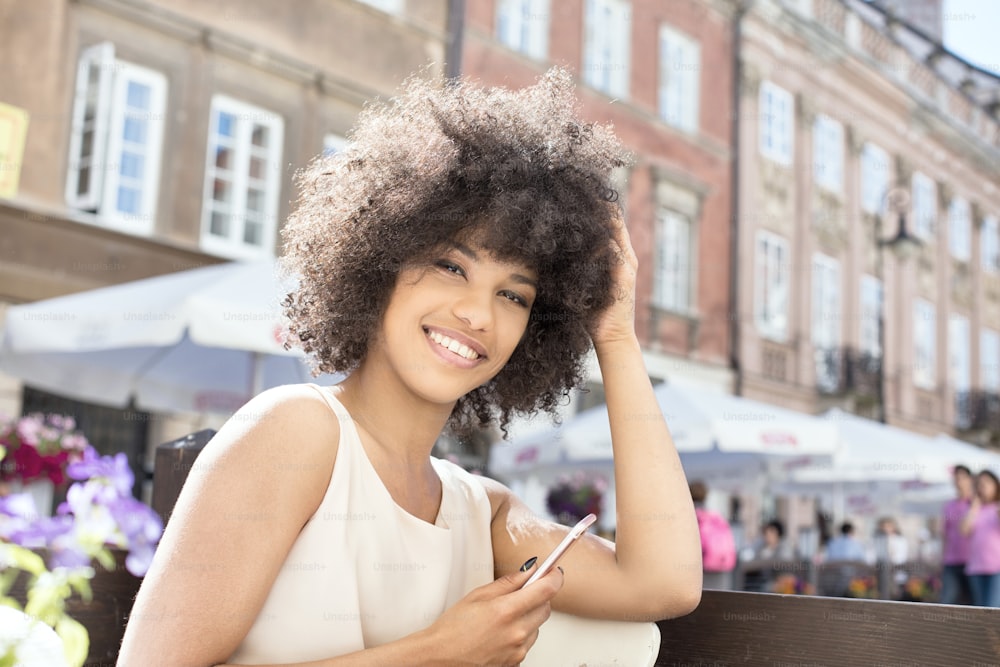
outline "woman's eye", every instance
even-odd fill
[[[508,291],[504,291],[502,295],[511,301],[514,302],[523,307],[527,307],[528,303],[526,299],[518,294],[513,292]]]
[[[446,260],[439,260],[435,265],[445,271],[459,275],[465,275],[461,267],[454,263]]]

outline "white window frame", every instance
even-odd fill
[[[789,245],[787,239],[766,231],[758,231],[755,241],[754,311],[756,328],[763,337],[780,342],[784,342],[788,339],[790,274]]]
[[[783,165],[790,166],[793,162],[794,138],[794,100],[790,92],[769,81],[763,81],[760,86],[759,99],[759,137],[760,153],[769,159]]]
[[[971,387],[971,340],[969,322],[968,318],[953,313],[949,315],[948,326],[949,383],[953,392],[953,400],[955,408],[955,425],[961,428],[968,428],[970,413],[968,407],[969,397],[968,393]]]
[[[841,274],[839,261],[822,253],[814,253],[812,259],[811,337],[816,358],[817,386],[826,389],[834,389],[839,382],[839,374],[836,368],[831,368],[826,362],[826,355],[836,355],[841,345]]]
[[[985,392],[1000,393],[1000,333],[992,329],[984,328],[980,332],[979,361],[980,371],[980,386]]]
[[[968,391],[971,386],[971,361],[970,357],[971,339],[969,319],[961,315],[952,313],[949,317],[948,341],[949,353],[949,382],[955,391]]]
[[[859,351],[863,354],[876,358],[881,358],[882,354],[880,333],[884,295],[882,281],[871,275],[865,274],[861,276],[859,302],[860,325],[859,336]]]
[[[550,22],[550,0],[498,0],[496,10],[496,36],[498,41],[509,48],[537,60],[547,59]]]
[[[206,251],[233,259],[251,259],[274,256],[282,171],[283,130],[284,126],[283,118],[276,113],[225,95],[218,94],[213,96],[211,105],[202,212],[201,247]],[[231,174],[232,204],[229,211],[230,231],[225,237],[211,232],[212,213],[215,209],[213,196],[214,183],[217,173],[215,156],[218,116],[221,111],[235,116]],[[266,128],[275,143],[269,147],[265,160],[263,183],[264,200],[262,210],[262,228],[260,246],[243,241],[247,220],[247,193],[250,183],[249,174],[252,134],[255,124]]]
[[[397,15],[402,13],[404,0],[357,0],[360,2],[383,12],[390,14]]]
[[[951,253],[954,258],[967,263],[971,257],[971,210],[967,200],[956,196],[950,203],[948,212],[949,228],[949,246]]]
[[[627,98],[629,93],[631,30],[631,4],[626,0],[585,0],[583,59],[583,79],[588,85],[613,97]]]
[[[879,146],[867,141],[863,146],[861,154],[860,185],[862,211],[879,216],[883,212],[885,205],[884,199],[887,193],[890,180],[890,166],[888,154]]]
[[[700,42],[668,25],[662,24],[659,33],[659,75],[658,98],[659,116],[667,124],[692,133],[697,132],[699,125],[701,60],[700,55]]]
[[[914,324],[913,355],[913,382],[916,387],[924,389],[933,390],[936,386],[936,309],[933,303],[922,299],[915,299],[913,311]]]
[[[693,275],[692,256],[693,224],[687,217],[668,209],[662,209],[656,217],[656,238],[653,293],[653,302],[659,308],[688,315],[692,309],[692,299]]]
[[[838,194],[842,193],[843,189],[844,157],[844,134],[842,124],[830,117],[823,114],[818,114],[815,119],[813,129],[813,174],[815,183],[826,190]]]
[[[984,272],[992,273],[996,273],[1000,272],[1000,224],[996,216],[986,216],[983,221],[980,231],[980,257],[981,267]]]
[[[331,156],[344,150],[347,146],[349,142],[344,136],[334,133],[328,133],[324,135],[322,155],[325,157]]]
[[[115,58],[114,44],[104,42],[83,50],[78,61],[65,195],[68,206],[96,214],[93,223],[127,233],[148,236],[154,232],[163,149],[167,87],[164,73]],[[132,110],[128,105],[129,84],[140,84],[148,90],[148,109]],[[139,193],[139,207],[132,212],[119,209],[119,192],[128,186]],[[127,120],[138,123],[143,130],[144,142],[125,142],[124,134]],[[134,180],[122,172],[127,154],[139,157],[141,176]],[[81,157],[87,125],[92,129],[91,154],[87,158]],[[80,191],[82,169],[88,169],[89,178],[84,190]],[[93,118],[87,121],[88,102],[92,102]]]
[[[937,193],[934,181],[921,172],[914,172],[912,179],[912,211],[914,230],[915,235],[924,239],[934,239],[937,217]]]

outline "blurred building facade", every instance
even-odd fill
[[[141,2],[134,0],[0,0],[0,60],[0,102],[28,113],[28,130],[22,161],[3,165],[4,171],[19,170],[19,189],[0,201],[0,305],[27,302],[224,261],[276,255],[279,228],[294,201],[293,174],[319,153],[337,150],[366,100],[390,96],[404,79],[415,72],[441,79],[450,37],[447,0],[349,0],[300,4],[252,0]],[[124,418],[121,410],[76,406],[88,415],[86,433],[107,446],[147,437],[153,445],[193,429],[144,416]],[[27,389],[11,377],[0,382],[0,413],[18,415],[22,409],[60,410],[59,398]]]
[[[587,0],[581,3],[552,0],[484,0],[465,3],[461,73],[490,84],[518,87],[528,85],[552,65],[566,66],[578,76],[583,118],[610,124],[634,157],[634,164],[616,177],[639,263],[636,323],[651,378],[686,377],[730,392],[732,384],[729,359],[731,172],[732,87],[733,83],[732,20],[736,5],[728,0],[678,0],[668,3],[652,0]],[[597,386],[581,407],[603,399]]]
[[[942,431],[985,442],[997,436],[1000,381],[1000,129],[997,116],[999,82],[996,76],[948,53],[940,44],[941,25],[916,29],[877,3],[849,0],[757,0],[742,19],[738,146],[739,190],[737,209],[740,281],[737,297],[738,393],[816,414],[834,405],[877,419],[884,412],[888,423],[931,435]],[[905,214],[908,231],[923,242],[912,257],[899,256],[883,243],[899,233],[899,210]],[[927,2],[920,21],[941,21],[940,3]]]

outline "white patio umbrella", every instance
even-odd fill
[[[857,416],[838,409],[831,409],[822,418],[836,426],[839,446],[831,461],[818,461],[789,472],[785,477],[773,483],[772,488],[779,493],[800,494],[822,497],[832,508],[836,518],[850,513],[848,505],[851,498],[867,500],[869,504],[884,510],[914,508],[952,494],[952,466],[962,463],[975,470],[987,468],[1000,472],[1000,455],[942,434],[934,438]]]
[[[274,259],[214,265],[12,307],[7,310],[0,354],[0,370],[42,389],[81,400],[117,407],[126,407],[132,399],[137,409],[170,412],[230,412],[264,389],[284,384],[311,381],[329,385],[337,379],[327,376],[313,381],[299,351],[286,351],[282,345],[286,330],[282,323],[280,301],[286,292],[278,278]]]
[[[801,465],[820,459],[827,459],[836,448],[836,434],[832,425],[812,416],[759,402],[714,391],[691,384],[671,382],[658,385],[655,389],[657,400],[689,477],[711,478],[714,483],[728,479],[745,481],[763,472],[768,465]],[[583,412],[553,429],[534,433],[508,443],[496,443],[491,451],[490,470],[509,475],[535,470],[541,467],[577,467],[599,464],[610,466],[612,458],[611,436],[606,405]]]

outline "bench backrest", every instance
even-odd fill
[[[699,607],[691,615],[658,623],[662,642],[656,665],[676,667],[683,665],[758,665],[803,667],[817,665],[924,666],[1000,666],[1000,609],[932,604],[705,590]],[[167,519],[190,469],[213,431],[204,431],[161,446],[157,449],[153,502],[154,508]]]
[[[657,666],[688,665],[849,666],[990,666],[1000,664],[1000,609],[919,603],[705,590],[699,607],[691,615],[658,623],[662,636]]]

